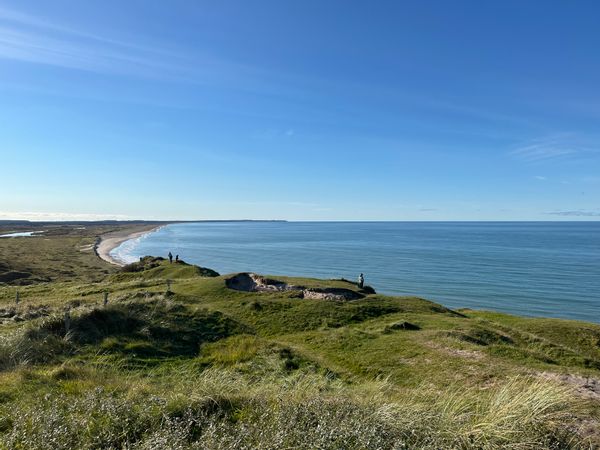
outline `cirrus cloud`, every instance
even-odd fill
[[[571,217],[600,217],[600,210],[584,210],[580,209],[578,210],[562,210],[549,212],[546,214],[553,215]]]

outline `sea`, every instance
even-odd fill
[[[146,255],[165,256],[170,252],[187,262],[211,268],[223,274],[238,272],[354,280],[363,272],[366,284],[375,288],[378,293],[426,298],[452,308],[486,309],[521,315],[575,319],[600,323],[600,222],[201,222],[168,225],[139,238],[127,241],[112,251],[113,256],[126,262],[133,262]]]

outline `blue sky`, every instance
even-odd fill
[[[600,4],[595,1],[453,1],[196,1],[106,0],[0,1],[0,218],[61,219],[132,218],[159,219],[419,220],[598,220],[600,216]]]

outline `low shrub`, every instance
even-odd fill
[[[126,265],[121,268],[121,272],[129,273],[134,272],[139,272],[157,267],[166,259],[159,257],[145,256],[138,261]]]
[[[59,355],[69,353],[73,351],[73,347],[70,342],[44,328],[29,328],[24,331],[18,330],[9,335],[4,335],[0,336],[0,370],[6,370],[21,365],[44,363],[52,361]],[[45,321],[46,325],[51,323],[55,320],[51,318]]]

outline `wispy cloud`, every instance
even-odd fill
[[[284,138],[291,138],[296,134],[294,129],[266,129],[253,132],[251,136],[253,139],[268,140],[272,140]]]
[[[48,19],[27,14],[0,6],[0,58],[101,73],[185,81],[204,82],[227,79],[228,74],[235,76],[240,73],[248,75],[254,69],[215,57],[196,49],[192,52],[188,49],[172,48],[156,45],[148,39],[143,43],[143,37],[132,36],[130,40],[118,39],[80,30],[54,22]]]
[[[549,140],[544,140],[534,141],[528,145],[520,147],[510,152],[511,155],[527,162],[533,162],[560,158],[577,153],[576,149],[559,144],[559,140],[551,139]]]
[[[600,144],[596,145],[592,145],[581,137],[573,134],[562,134],[544,138],[531,140],[526,142],[509,152],[510,155],[524,162],[532,163],[570,159],[591,157],[600,155]]]
[[[100,38],[63,27],[57,26],[28,15],[0,8],[0,57],[2,58],[90,71],[114,73],[125,73],[138,72],[142,69],[157,69],[157,59],[150,57],[151,51],[133,47],[127,44]]]
[[[235,205],[258,206],[264,206],[287,207],[309,208],[313,209],[316,208],[320,208],[323,206],[317,203],[297,201],[245,201],[241,202],[230,202],[230,204]]]
[[[87,221],[110,220],[131,220],[132,217],[120,214],[102,214],[80,213],[54,212],[22,212],[0,211],[0,220],[20,220],[43,221]]]
[[[600,217],[600,210],[583,210],[564,210],[554,211],[546,213],[547,214],[552,215],[572,217]]]
[[[538,176],[540,175],[533,177],[538,180],[544,181],[547,180],[547,177],[543,176]]]
[[[7,23],[23,28],[42,30],[46,33],[52,32],[61,34],[109,44],[120,47],[135,49],[140,50],[157,52],[157,49],[146,46],[142,46],[131,42],[120,41],[86,31],[80,30],[39,17],[19,11],[0,6],[0,22]]]

